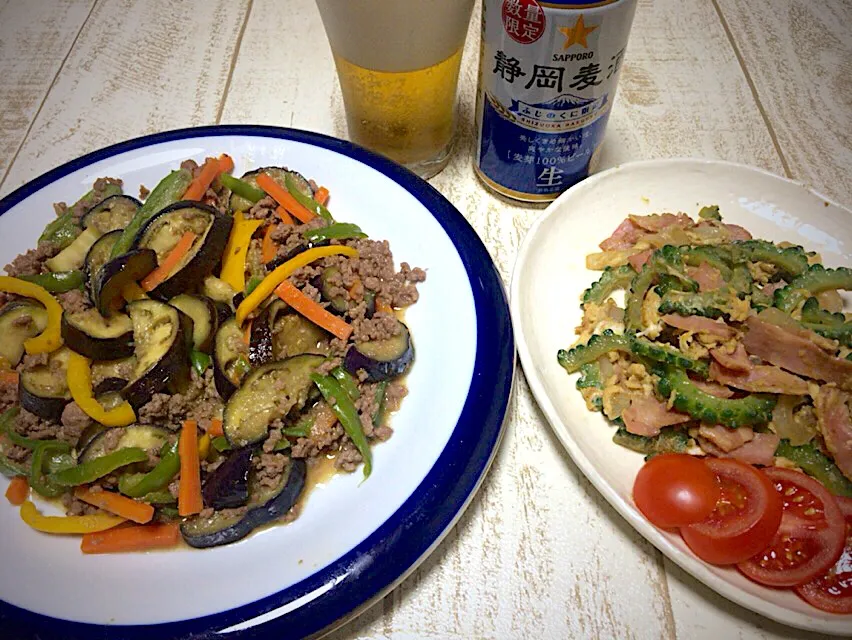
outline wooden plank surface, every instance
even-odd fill
[[[26,2],[12,0],[0,3],[0,77],[4,86],[0,96],[0,187],[43,101],[75,39],[94,4],[94,0],[33,0]]]
[[[248,0],[213,0],[194,4],[189,22],[185,5],[167,0],[98,0],[42,107],[0,191],[1,196],[30,179],[72,158],[107,145],[148,133],[215,122]]]
[[[852,207],[852,69],[852,3],[847,1],[778,3],[773,0],[714,0],[718,5],[726,26],[746,68],[768,125],[772,130],[791,177],[799,179],[848,207]]]

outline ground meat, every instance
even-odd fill
[[[396,382],[392,382],[386,387],[385,404],[385,410],[388,412],[393,412],[399,409],[402,399],[408,394],[408,390],[402,383]]]
[[[95,179],[91,192],[81,199],[70,209],[65,202],[54,203],[53,206],[57,216],[63,215],[71,210],[74,220],[79,221],[86,212],[94,206],[104,200],[106,187],[112,184],[120,187],[124,184],[121,179],[106,177]]]
[[[347,438],[337,455],[335,459],[335,467],[348,472],[354,472],[363,459],[354,444]]]
[[[72,401],[65,406],[61,416],[61,426],[57,434],[58,439],[62,440],[71,444],[76,444],[80,436],[85,429],[94,422],[79,406],[76,402]]]
[[[30,457],[32,452],[31,450],[21,446],[13,444],[3,445],[3,452],[6,457],[15,462],[22,462]]]
[[[271,196],[266,196],[255,204],[244,215],[246,219],[251,219],[273,221],[277,219],[276,215],[277,203]],[[278,225],[282,226],[286,225]]]
[[[212,369],[208,368],[202,378],[192,369],[190,385],[185,393],[174,394],[162,393],[154,394],[149,402],[139,408],[137,414],[140,424],[155,424],[173,429],[178,429],[182,420],[187,419],[196,419],[203,430],[207,430],[211,418],[221,415],[223,405],[221,399],[215,389]]]
[[[24,253],[17,256],[10,264],[6,265],[5,269],[8,275],[15,277],[23,275],[30,275],[43,273],[48,271],[44,265],[45,262],[59,253],[60,249],[56,244],[49,242],[42,242],[34,249],[29,249]]]
[[[342,365],[343,359],[339,357],[333,357],[325,360],[316,368],[316,372],[322,375],[329,375],[331,371],[338,367]]]
[[[344,435],[343,429],[339,422],[335,422],[327,427],[324,421],[322,428],[317,428],[316,424],[312,427],[310,436],[306,438],[299,438],[295,444],[291,447],[291,455],[295,458],[304,458],[315,457],[321,453],[335,448],[340,440]]]
[[[271,238],[278,246],[276,258],[283,258],[299,246],[306,244],[303,233],[308,230],[321,228],[329,224],[326,220],[318,216],[309,221],[308,223],[291,225],[278,224],[271,234]]]
[[[173,497],[177,499],[179,493],[180,478],[178,474],[168,485],[168,490]]]
[[[25,354],[21,362],[17,366],[16,368],[19,374],[39,366],[43,366],[47,364],[49,360],[49,353],[41,353],[39,354]]]
[[[18,403],[18,390],[16,381],[5,381],[0,384],[0,413],[4,412]]]
[[[78,289],[73,289],[65,293],[59,294],[56,297],[58,298],[63,310],[69,314],[73,314],[83,312],[93,307],[87,295]]]
[[[282,432],[280,428],[273,428],[269,430],[267,438],[264,442],[262,448],[264,452],[269,453],[273,451],[276,445],[280,442],[283,437]]]
[[[393,315],[381,312],[377,312],[371,320],[366,318],[353,322],[353,340],[358,341],[381,340],[390,338],[399,334],[402,330],[398,321]]]
[[[139,191],[139,199],[143,201],[147,198],[150,193],[150,190],[144,185],[140,184]]]
[[[40,440],[45,439],[56,439],[60,425],[44,419],[24,409],[21,409],[16,419],[13,427],[16,432],[24,437],[36,439]]]
[[[287,456],[281,453],[263,453],[254,459],[256,472],[255,479],[261,487],[268,487],[273,488],[277,486],[289,460]]]
[[[70,493],[64,493],[61,499],[62,504],[66,511],[66,515],[70,516],[91,515],[103,513],[99,508],[77,499]]]
[[[145,462],[145,469],[152,469],[157,466],[160,461],[160,451],[159,447],[151,447],[150,449],[146,449],[145,452],[149,458]]]
[[[187,170],[191,172],[193,179],[200,173],[201,168],[198,163],[191,159],[187,159],[181,163],[180,168]]]
[[[108,429],[101,437],[102,441],[103,450],[108,451],[114,450],[117,447],[122,435],[122,429]]]

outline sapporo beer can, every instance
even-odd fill
[[[523,201],[550,201],[594,170],[613,102],[637,0],[560,1],[514,0],[483,0],[480,69],[476,116],[478,133],[475,169],[484,183],[499,194]]]

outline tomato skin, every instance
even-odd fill
[[[707,459],[706,464],[719,478],[721,493],[719,504],[710,516],[702,522],[681,528],[681,535],[692,551],[701,559],[716,565],[730,565],[746,560],[766,547],[775,534],[781,521],[782,501],[769,479],[760,471],[752,466],[734,459]]]
[[[633,493],[636,506],[651,523],[660,528],[673,528],[699,522],[708,516],[713,510],[720,494],[719,488],[714,474],[702,459],[686,454],[667,453],[655,456],[640,469],[634,482]]]
[[[803,584],[825,573],[836,563],[845,546],[846,530],[845,520],[835,499],[822,484],[799,471],[775,467],[763,470],[773,484],[784,503],[782,521],[775,536],[766,548],[747,560],[738,564],[738,569],[753,581],[773,587],[789,587]]]
[[[802,585],[796,587],[797,593],[810,604],[824,611],[840,614],[852,614],[852,499],[843,497],[835,497],[846,521],[846,544],[840,557],[832,568],[822,575]]]

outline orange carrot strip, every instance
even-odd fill
[[[26,477],[22,476],[15,476],[11,481],[5,493],[5,496],[12,505],[19,506],[23,504],[27,499],[29,495],[29,486]]]
[[[266,174],[261,173],[257,175],[257,185],[296,218],[305,223],[317,216],[303,206],[283,187]]]
[[[293,219],[284,207],[279,205],[276,209],[276,212],[280,219],[281,219],[282,223],[290,225],[294,224]]]
[[[249,320],[246,324],[243,334],[243,340],[246,345],[250,344],[252,325],[252,320]]]
[[[94,533],[83,534],[81,545],[81,552],[89,554],[127,552],[171,547],[176,545],[180,538],[179,527],[177,523],[169,523],[165,524],[152,524],[121,527]]]
[[[207,433],[213,437],[224,436],[223,427],[223,420],[216,418],[211,419],[210,427]]]
[[[186,231],[175,246],[164,259],[162,263],[141,281],[141,286],[144,291],[150,291],[166,280],[172,270],[188,252],[197,237],[192,231]]]
[[[330,194],[327,188],[322,186],[317,189],[314,195],[314,199],[321,205],[325,206],[328,201]]]
[[[141,502],[111,491],[92,491],[84,487],[77,487],[74,492],[74,496],[78,499],[114,514],[141,524],[149,522],[154,517],[154,509],[152,505]]]
[[[230,173],[234,168],[234,162],[232,158],[227,154],[221,154],[218,159],[218,170],[217,175],[223,173]]]
[[[183,195],[183,200],[192,200],[197,201],[201,200],[220,171],[220,162],[216,159],[209,158],[204,163],[199,173],[192,181]]]
[[[267,226],[264,234],[261,247],[261,258],[264,265],[274,259],[277,252],[277,247],[271,236],[276,227],[273,223]]]
[[[178,499],[178,512],[180,516],[186,516],[198,513],[202,510],[203,506],[200,477],[200,464],[198,452],[198,445],[197,422],[193,420],[186,420],[183,424],[179,441],[180,473],[180,479]]]
[[[14,370],[5,370],[0,372],[0,384],[11,385],[18,385],[18,372]]]
[[[376,311],[379,312],[390,314],[392,315],[394,313],[393,309],[383,298],[377,297],[375,301]]]
[[[337,316],[333,315],[308,297],[287,280],[283,280],[275,290],[276,295],[304,317],[330,332],[341,340],[346,341],[353,331],[353,327]]]

